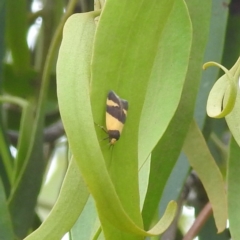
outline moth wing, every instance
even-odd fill
[[[120,132],[122,131],[126,118],[128,106],[128,102],[126,100],[122,99],[121,99],[112,91],[111,90],[108,94],[108,96],[106,105],[106,124],[107,130],[116,130]]]

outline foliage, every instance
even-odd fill
[[[2,115],[0,126],[0,239],[53,240],[61,239],[68,231],[70,239],[135,239],[192,239],[196,235],[200,239],[223,240],[239,238],[239,214],[238,161],[240,140],[239,127],[239,109],[240,100],[238,88],[239,74],[238,45],[239,18],[234,15],[234,0],[228,16],[228,5],[215,0],[211,1],[183,0],[140,1],[132,0],[108,0],[99,10],[97,1],[93,12],[93,1],[71,1],[65,6],[62,0],[42,1],[43,8],[37,12],[29,10],[34,2],[7,0],[0,3],[0,55],[2,62],[0,68]],[[44,178],[50,172],[48,167],[54,152],[60,152],[57,140],[64,134],[62,121],[69,145],[69,164],[57,200],[47,218],[42,221],[36,208],[41,205],[40,189],[45,189]],[[109,90],[113,90],[122,98],[127,99],[129,106],[127,118],[120,140],[110,149],[107,143],[100,140],[107,137],[98,125],[105,125],[106,98]],[[196,218],[190,230],[186,232],[180,230],[182,210],[183,205],[195,207]],[[42,22],[40,31],[32,47],[27,44],[27,34],[30,28],[40,18]],[[214,83],[218,76],[218,69],[223,69],[224,74]],[[11,150],[14,145],[17,150],[16,157]],[[196,194],[194,201],[190,199],[192,191]],[[230,226],[226,229],[227,218]],[[236,37],[232,40],[233,31]],[[222,62],[225,67],[216,62]],[[203,73],[202,67],[207,70]]]

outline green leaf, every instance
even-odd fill
[[[12,223],[7,204],[6,195],[5,197],[5,192],[1,179],[0,180],[0,239],[5,240],[10,239],[14,239],[14,235]]]
[[[42,181],[45,168],[45,163],[43,160],[43,129],[45,117],[45,106],[49,85],[50,75],[54,60],[55,53],[59,43],[63,26],[67,18],[72,12],[76,2],[73,0],[70,1],[54,35],[48,51],[48,56],[44,65],[42,76],[42,82],[37,107],[36,112],[36,116],[33,123],[33,129],[31,138],[26,159],[16,182],[9,200],[9,207],[13,221],[14,220],[13,224],[15,233],[21,238],[25,237],[30,227],[33,226],[35,215],[35,208]],[[26,221],[22,221],[23,218]]]
[[[239,168],[239,162],[240,150],[239,146],[236,141],[232,137],[230,145],[230,150],[229,148],[230,153],[228,161],[228,165],[227,180],[228,185],[227,189],[228,199],[229,227],[230,229],[232,239],[238,239],[240,236],[239,222],[240,206],[239,197],[240,199],[239,183],[240,179]]]
[[[2,127],[2,122],[0,119],[0,125],[1,123],[0,130],[0,171],[1,179],[5,189],[6,196],[8,197],[10,193],[13,182],[13,165],[14,161],[10,151],[8,143]]]
[[[146,195],[148,187],[150,170],[151,159],[151,155],[149,155],[149,156],[145,162],[141,167],[139,164],[139,184],[140,202],[140,209],[144,208],[143,207],[144,202]]]
[[[31,98],[35,96],[38,89],[36,89],[36,80],[34,80],[38,78],[37,72],[33,69],[30,69],[30,68],[23,72],[18,72],[14,67],[16,66],[9,64],[4,64],[3,67],[3,77],[4,75],[3,87],[4,91],[8,93],[9,94],[14,95],[25,98]]]
[[[92,199],[91,194],[81,214],[71,230],[69,234],[70,234],[71,240],[78,240],[80,235],[83,239],[92,239],[95,234],[99,235],[101,231],[100,222],[97,216],[97,214],[93,198]]]
[[[5,29],[6,23],[5,25],[6,9],[6,0],[2,0],[0,3],[0,59],[1,63],[3,62],[5,50],[5,44],[4,40],[5,36]],[[2,88],[3,74],[3,64],[0,64],[0,92],[2,92]]]
[[[167,181],[181,151],[182,145],[189,127],[193,115],[195,104],[195,99],[197,94],[201,73],[201,67],[208,31],[208,27],[210,15],[210,8],[211,2],[206,0],[204,4],[197,1],[187,1],[187,4],[192,22],[193,26],[193,33],[192,46],[189,60],[188,70],[181,97],[178,107],[164,134],[153,151],[152,154],[151,170],[149,180],[149,186],[143,209],[144,226],[149,227],[157,210],[164,189]],[[169,89],[173,88],[169,85]]]
[[[152,70],[142,111],[139,129],[139,142],[138,146],[139,164],[142,165],[166,130],[177,109],[181,96],[188,68],[190,52],[192,43],[192,28],[187,8],[183,1],[175,1],[172,11],[161,35],[161,38],[157,49],[157,53]]]
[[[167,66],[167,63],[171,65],[175,58],[171,57],[165,59],[169,54],[168,50],[172,52],[176,50],[177,43],[172,48],[168,45],[164,52],[164,48],[171,31],[178,15],[174,19],[174,14],[177,8],[171,9],[172,1],[162,1],[156,4],[151,1],[144,1],[141,7],[140,3],[125,1],[128,3],[121,2],[113,4],[113,2],[106,5],[97,30],[95,53],[93,60],[93,72],[92,105],[95,122],[103,124],[104,120],[103,112],[107,91],[111,89],[115,91],[122,97],[129,101],[129,107],[128,118],[126,123],[120,140],[114,148],[113,155],[109,169],[113,183],[124,207],[130,213],[139,221],[139,206],[131,204],[129,202],[138,203],[139,201],[136,185],[138,184],[137,173],[137,158],[141,158],[139,165],[140,167],[160,137],[155,135],[151,147],[147,149],[143,157],[142,153],[138,153],[138,149],[141,149],[140,143],[140,139],[145,137],[139,131],[139,121],[141,117],[141,111],[148,92],[148,98],[153,97],[158,89],[159,74],[162,70],[163,75],[167,77],[166,81],[170,78]],[[103,151],[106,160],[110,163],[111,156],[105,147]],[[149,133],[144,141],[152,141]],[[176,4],[182,8],[182,1],[176,1]],[[155,102],[152,108],[157,108],[159,103]],[[175,35],[171,39],[177,42]],[[179,87],[178,94],[182,91]],[[180,76],[179,82],[183,80]],[[152,82],[150,89],[149,86],[150,82]],[[153,116],[152,112],[148,117]],[[106,45],[106,41],[111,44]],[[186,41],[186,46],[190,42]],[[119,12],[118,16],[114,13]],[[117,45],[115,39],[118,39]],[[164,66],[164,60],[167,60]],[[132,17],[135,16],[134,22]],[[110,20],[114,18],[114,22]],[[148,22],[144,21],[148,18]],[[153,93],[150,92],[154,89]]]
[[[177,201],[181,196],[183,188],[190,170],[190,166],[185,154],[181,153],[179,157],[177,162],[176,162],[172,171],[171,172],[170,176],[168,177],[166,185],[164,187],[159,205],[159,209],[158,211],[160,216],[162,215],[167,204],[170,200],[175,200]]]
[[[143,101],[147,99],[146,95],[146,89],[149,89],[149,82],[152,82],[149,97],[153,97],[156,92],[151,93],[151,89],[158,89],[159,72],[162,70],[163,74],[168,75],[168,71],[161,60],[169,54],[162,50],[164,45],[171,31],[174,20],[174,10],[169,7],[174,2],[167,2],[163,1],[157,5],[155,4],[156,10],[150,11],[152,2],[145,1],[141,7],[137,2],[125,4],[121,1],[120,6],[113,6],[119,11],[118,20],[114,22],[115,26],[108,26],[112,18],[116,18],[114,9],[107,13],[107,4],[100,22],[98,32],[102,34],[99,41],[96,35],[96,44],[100,44],[98,53],[96,49],[96,65],[94,69],[97,75],[93,75],[93,82],[97,77],[96,88],[96,96],[102,95],[110,89],[117,90],[129,101],[129,111],[126,126],[122,135],[121,140],[114,149],[113,158],[111,161],[110,173],[117,192],[121,200],[128,212],[132,211],[135,216],[139,213],[139,206],[130,205],[129,202],[138,203],[139,201],[136,185],[138,180],[136,172],[137,168],[135,159],[139,158],[138,165],[142,165],[140,158],[145,160],[151,150],[152,149],[148,149],[144,156],[137,150],[142,148],[139,141],[142,136],[139,130],[139,123],[141,111],[143,107]],[[104,107],[97,104],[98,99],[92,99],[96,101],[92,103],[93,108],[100,113],[94,116],[95,121],[104,122],[101,111]],[[109,53],[109,47],[104,42],[107,37],[111,43],[111,54],[103,60],[103,56]],[[122,46],[114,44],[114,39],[118,39]],[[105,150],[105,159],[109,160],[109,153]],[[144,140],[151,142],[151,137],[149,138],[150,133]],[[132,15],[136,16],[135,22],[131,20]],[[109,27],[114,34],[108,35]],[[169,58],[166,62],[170,64],[173,58]],[[174,51],[175,44],[173,48],[169,47],[169,51]],[[103,86],[100,93],[100,88],[99,83]],[[157,109],[157,103],[152,107]],[[123,170],[119,171],[119,164]],[[180,6],[181,8],[181,1],[177,1]],[[149,19],[147,24],[144,19]],[[105,80],[105,74],[109,76]],[[106,51],[103,55],[101,51]],[[158,139],[154,139],[155,144]],[[110,73],[108,69],[112,69]],[[104,12],[106,15],[104,19]],[[160,51],[163,51],[162,55]]]
[[[6,146],[5,138],[1,128],[0,139],[0,151],[2,155],[4,166],[5,169],[6,167],[6,173],[8,177],[8,182],[9,180],[12,186],[15,179],[14,173],[14,169],[16,172],[16,166],[20,166],[19,169],[24,166],[24,160],[26,159],[27,155],[28,147],[29,147],[27,143],[31,142],[30,141],[30,136],[27,137],[29,138],[23,137],[26,135],[21,132],[29,132],[27,133],[31,135],[31,131],[33,123],[33,112],[32,107],[28,102],[23,99],[17,97],[9,96],[0,96],[0,102],[6,102],[10,103],[15,104],[22,108],[22,114],[20,131],[18,145],[18,150],[15,167],[13,167],[13,161],[9,148],[9,146]]]
[[[185,154],[186,154],[190,164],[196,172],[202,183],[206,191],[213,210],[213,213],[218,232],[222,232],[226,228],[227,214],[227,199],[225,189],[225,184],[222,177],[221,173],[208,148],[200,130],[199,129],[195,121],[193,121],[190,126],[183,148]]]
[[[60,191],[59,196],[53,208],[49,214],[47,218],[40,227],[27,237],[26,236],[25,240],[58,240],[62,238],[72,227],[76,221],[78,217],[82,211],[88,199],[89,193],[85,184],[82,178],[77,165],[74,159],[72,159],[69,166]]]
[[[238,120],[240,105],[240,97],[238,84],[239,80],[240,70],[240,57],[232,68],[228,70],[219,64],[212,62],[204,64],[204,67],[213,66],[211,65],[217,66],[223,69],[225,73],[214,85],[208,97],[207,110],[209,116],[217,118],[225,117],[229,128],[235,139],[240,146],[240,141],[239,120]]]
[[[91,82],[89,87],[90,73],[90,64],[92,53],[92,46],[95,29],[94,17],[96,13],[81,14],[74,15],[69,18],[64,29],[63,39],[60,50],[57,67],[58,94],[60,110],[72,153],[75,157],[84,179],[96,203],[97,209],[100,214],[101,220],[104,218],[118,229],[138,235],[155,235],[163,232],[173,219],[176,208],[176,202],[170,202],[165,215],[155,228],[147,232],[142,229],[140,224],[135,222],[135,217],[140,218],[140,210],[134,213],[135,215],[133,219],[128,214],[133,206],[135,212],[140,203],[130,201],[127,203],[131,203],[125,211],[122,204],[124,198],[115,189],[119,191],[125,176],[128,180],[128,174],[138,174],[137,162],[137,158],[133,162],[132,166],[129,164],[127,173],[125,170],[127,166],[122,161],[120,169],[118,166],[118,175],[111,175],[112,179],[110,178],[95,131],[92,113],[98,112],[93,109],[98,106],[102,107],[106,99],[106,92],[102,103],[98,95],[93,94],[97,84],[104,80],[103,76],[106,72],[97,75],[100,80]],[[114,149],[111,169],[117,167],[116,162],[121,157],[126,160],[124,155],[120,154],[116,160],[117,153],[122,144],[127,145],[122,138]],[[138,186],[134,179],[130,179],[129,185],[122,186],[125,190],[127,186],[131,189],[131,183],[135,187],[134,191],[129,194],[125,191],[125,196],[131,197],[135,194],[134,199],[139,199],[138,194]],[[89,93],[95,98],[96,103],[91,110]],[[121,173],[121,177],[118,182],[118,187],[115,181],[111,181]],[[104,67],[108,68],[104,61],[100,63],[95,67]],[[105,112],[100,107],[101,115]],[[106,52],[109,51],[105,43]],[[114,61],[108,59],[109,64]],[[99,88],[99,95],[103,91]],[[109,156],[110,151],[105,149]],[[137,169],[132,169],[134,165]],[[109,233],[105,231],[105,236]],[[139,236],[133,238],[139,239]],[[107,6],[104,7],[106,12]],[[94,49],[98,49],[96,45]],[[101,19],[104,19],[102,14]],[[157,40],[154,40],[155,45]],[[136,132],[136,127],[133,128]],[[120,236],[123,236],[123,231]],[[136,156],[136,149],[134,153]]]
[[[222,58],[224,42],[225,42],[226,27],[228,20],[228,14],[229,8],[227,8],[218,0],[212,0],[211,3],[212,7],[211,10],[209,35],[205,37],[208,39],[203,62],[213,61],[220,62]],[[219,74],[219,68],[211,68],[202,73],[202,77],[198,94],[196,102],[195,114],[194,115],[197,122],[202,130],[207,115],[206,112],[206,108],[208,95]],[[231,33],[231,44],[228,46],[232,45],[232,39],[233,35]],[[199,12],[199,9],[197,8]]]
[[[231,112],[234,107],[236,100],[238,88],[238,82],[240,70],[240,57],[233,67],[229,70],[226,69],[226,68],[219,64],[214,62],[209,62],[204,64],[203,67],[205,69],[210,66],[216,66],[222,69],[225,73],[214,85],[209,94],[208,100],[207,103],[207,112],[210,117],[219,118],[225,117],[227,115]]]
[[[24,100],[20,98],[8,96],[4,96],[0,97],[0,101],[4,101],[13,103],[18,105],[22,107],[22,114],[20,134],[18,147],[18,155],[16,159],[18,161],[16,165],[17,166],[15,170],[17,174],[16,173],[14,177],[13,171],[9,173],[10,170],[8,169],[8,174],[10,174],[10,180],[14,180],[12,184],[11,194],[9,198],[9,209],[13,221],[13,225],[15,234],[22,238],[25,236],[28,230],[32,225],[33,219],[35,215],[35,207],[43,176],[44,164],[41,153],[42,149],[41,145],[42,127],[42,122],[40,122],[36,139],[32,140],[31,136],[32,132],[33,122],[33,106]],[[33,150],[28,148],[33,144]],[[26,221],[21,221],[23,217]]]
[[[27,2],[23,0],[16,1],[12,0],[7,0],[6,28],[7,32],[6,37],[6,41],[11,52],[12,57],[15,71],[19,73],[24,73],[28,71],[30,67],[30,53],[28,48],[26,39],[28,26],[27,19]],[[17,40],[17,45],[16,43]]]
[[[229,128],[235,140],[238,144],[240,147],[240,125],[239,121],[240,107],[240,95],[239,88],[237,85],[238,90],[237,91],[236,101],[234,107],[231,112],[231,113],[226,116],[225,118]],[[240,70],[239,62],[240,64],[240,58],[235,65],[234,65],[235,67],[238,63],[238,67]],[[239,78],[239,73],[238,75],[238,80]]]
[[[42,143],[43,123],[43,118],[41,118],[38,127],[36,137],[29,142],[24,144],[29,144],[28,152],[24,161],[24,166],[22,166],[21,171],[18,176],[15,183],[10,196],[9,201],[9,208],[13,222],[14,232],[20,239],[26,236],[29,229],[32,226],[35,215],[35,208],[38,196],[41,186],[45,167],[45,163],[43,160],[43,147]]]
[[[26,163],[24,162],[26,161],[29,148],[29,144],[26,144],[31,142],[31,139],[33,127],[34,115],[35,115],[32,104],[28,103],[26,103],[22,110],[22,115],[21,119],[19,135],[17,147],[18,150],[17,155],[15,160],[16,160],[14,171],[14,178],[16,181],[18,177],[24,167]]]

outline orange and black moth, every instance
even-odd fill
[[[106,125],[109,141],[111,145],[115,144],[117,140],[119,140],[122,131],[126,120],[128,108],[128,103],[126,100],[122,99],[113,91],[109,91],[106,103]]]

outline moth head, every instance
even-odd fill
[[[109,141],[110,145],[114,145],[116,143],[117,139],[113,138],[109,138]]]

